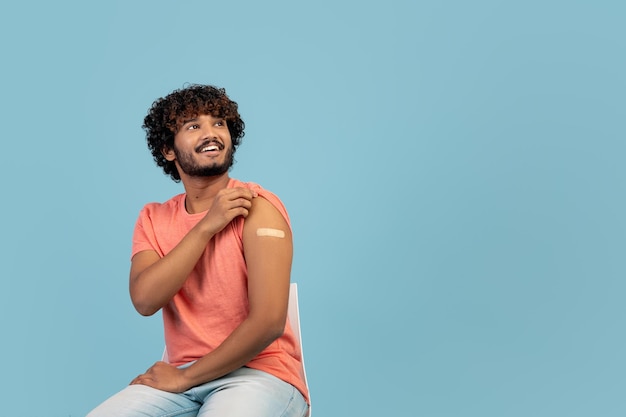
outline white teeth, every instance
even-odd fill
[[[211,145],[206,147],[205,147],[201,149],[201,152],[216,151],[219,149],[216,145]]]

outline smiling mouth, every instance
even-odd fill
[[[209,142],[211,143],[201,145],[197,150],[200,153],[210,152],[215,151],[219,151],[223,149],[223,145],[217,142]]]

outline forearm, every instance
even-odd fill
[[[191,366],[183,370],[184,381],[189,388],[218,378],[240,368],[249,362],[277,338],[281,336],[284,330],[285,320],[281,323],[264,320],[247,319],[238,327],[232,333],[218,348],[201,358]]]
[[[157,362],[144,373],[139,375],[131,381],[131,385],[136,384],[146,385],[151,387],[170,392],[179,393],[201,384],[218,378],[244,366],[276,338],[284,329],[284,320],[281,326],[264,327],[262,322],[255,320],[246,320],[219,347],[187,368],[179,368],[161,361]]]
[[[133,304],[139,313],[143,315],[152,315],[169,302],[169,301],[179,290],[200,258],[213,234],[202,229],[200,224],[191,230],[168,254],[142,269],[140,263],[137,267],[140,271],[131,270],[130,287],[130,293]]]

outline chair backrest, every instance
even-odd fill
[[[301,375],[309,392],[309,402],[310,400],[310,392],[306,375],[302,345],[302,340],[300,326],[299,308],[298,299],[298,290],[297,283],[291,283],[290,286],[288,306],[288,321],[296,337],[301,358]],[[161,360],[164,362],[168,362],[167,348],[165,348]],[[311,407],[309,407],[308,417],[311,417]]]
[[[300,326],[300,322],[298,298],[298,290],[297,283],[291,283],[290,286],[288,308],[288,320],[296,338],[297,339],[298,347],[301,357],[301,375],[309,392],[309,402],[311,402],[310,397],[310,392],[305,369]],[[311,407],[309,407],[308,417],[311,417]]]

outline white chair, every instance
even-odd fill
[[[298,349],[301,356],[301,375],[309,392],[309,401],[311,404],[310,396],[310,392],[305,369],[300,326],[300,321],[298,299],[298,292],[297,283],[291,283],[290,286],[288,308],[288,320],[296,338],[298,345]],[[308,412],[308,417],[311,417],[311,405]]]
[[[302,366],[300,372],[309,393],[309,402],[310,400],[310,392],[306,375],[302,345],[302,340],[300,326],[300,322],[298,298],[298,292],[297,283],[291,283],[290,286],[288,306],[288,320],[296,338],[298,346],[297,347],[300,353]],[[168,357],[167,350],[165,347],[161,360],[168,363]],[[308,417],[311,417],[311,407],[309,407]]]

